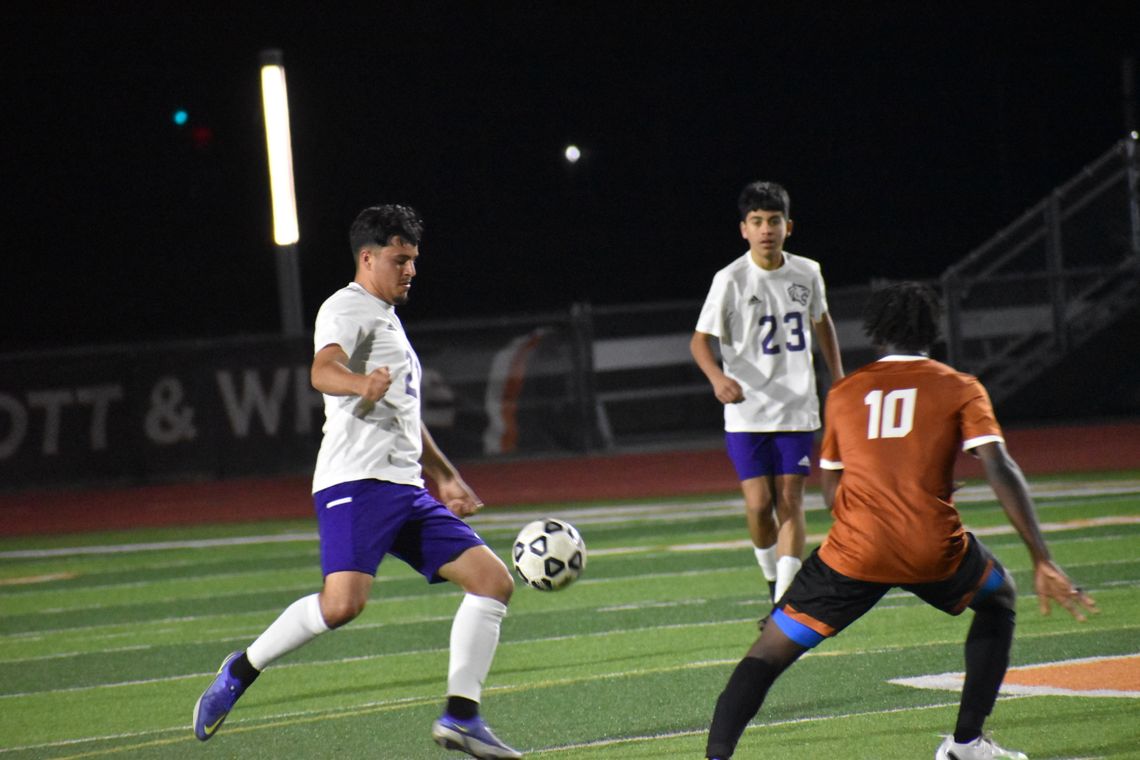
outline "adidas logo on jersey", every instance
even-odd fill
[[[756,295],[752,295],[748,301],[748,305],[762,305],[763,303],[762,299],[758,298]]]

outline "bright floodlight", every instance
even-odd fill
[[[572,164],[577,162],[581,156],[581,150],[575,145],[571,144],[566,147],[564,153],[566,160]]]
[[[299,238],[299,227],[297,217],[291,149],[288,102],[282,54],[280,50],[270,50],[262,52],[261,82],[269,166],[271,197],[275,243],[280,246],[297,244]]]

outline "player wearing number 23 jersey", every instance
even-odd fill
[[[818,261],[784,252],[782,266],[770,271],[760,267],[748,251],[715,274],[697,323],[696,331],[718,337],[725,374],[742,385],[743,401],[724,406],[726,432],[814,431],[820,426],[818,397],[813,363],[812,323],[820,321],[828,311],[825,288]]]
[[[756,559],[766,580],[771,601],[779,599],[801,565],[805,531],[802,505],[805,479],[809,475],[815,430],[821,425],[812,350],[814,337],[833,380],[844,375],[834,325],[828,312],[824,283],[819,262],[784,251],[784,243],[793,230],[788,192],[776,182],[758,181],[745,186],[738,199],[741,237],[749,242],[749,250],[715,273],[690,343],[690,352],[723,407],[726,450],[740,480],[747,523]]]
[[[929,582],[946,578],[955,570],[967,550],[965,531],[952,501],[953,466],[958,449],[969,450],[984,443],[1004,440],[986,391],[977,379],[924,356],[889,355],[846,376],[832,386],[827,402],[825,432],[820,455],[820,468],[845,471],[834,498],[833,525],[819,555],[834,570],[860,580],[897,584]]]

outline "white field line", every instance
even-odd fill
[[[179,546],[221,545],[300,540],[311,540],[316,537],[305,534],[281,534],[267,536],[185,542],[166,542],[154,544],[131,544],[119,546],[91,547],[77,547],[84,553],[112,553],[120,551],[163,549]],[[1135,524],[1140,518],[1120,517],[1089,521],[1077,521],[1077,526],[1071,523],[1045,523],[1043,528],[1054,531],[1087,527],[1091,524]],[[711,549],[734,548],[748,545],[745,541],[703,545],[683,545],[649,548],[635,547],[634,551],[677,551],[694,550],[698,547]],[[628,514],[640,514],[643,520],[646,516],[645,512],[660,514],[663,505],[641,505],[626,507],[615,507],[611,509]],[[1068,495],[1072,493],[1104,493],[1105,489],[1095,487],[1091,484],[1083,484],[1078,490],[1053,488],[1048,495]],[[959,500],[970,500],[971,495],[981,500],[992,498],[988,488],[978,486],[976,494],[964,494],[968,489],[961,490],[958,496]],[[713,569],[702,571],[688,571],[680,573],[659,573],[641,577],[660,577],[725,572],[725,569]],[[974,531],[983,535],[1013,534],[1013,529],[1009,525]],[[57,631],[38,631],[14,635],[20,638],[37,637],[55,632],[62,633],[73,633],[78,629],[70,628]],[[1136,487],[1110,482],[1109,493],[1132,493]],[[703,503],[703,509],[723,509],[725,504],[731,504],[735,509],[737,505],[732,501],[718,501]],[[176,618],[170,618],[160,622],[185,622],[205,619],[213,616],[188,616]],[[599,510],[610,513],[611,508],[602,507],[591,507],[580,510],[584,513],[596,514]],[[631,579],[585,579],[580,583],[599,583],[617,580],[627,582]],[[593,554],[618,553],[630,553],[627,549],[596,550]],[[356,628],[384,627],[387,623],[359,624]],[[412,622],[423,622],[427,620],[449,619],[448,615],[417,620]],[[678,503],[674,506],[690,508],[695,507],[694,503]],[[420,595],[403,597],[394,597],[393,601],[400,599],[419,599]],[[109,625],[85,627],[91,630],[109,627]],[[515,521],[519,520],[519,513],[515,513],[508,518]],[[497,515],[498,518],[507,519],[508,515]],[[4,662],[15,662],[24,660],[4,660]],[[52,552],[73,550],[46,550]],[[6,553],[0,553],[0,557],[4,557]],[[1121,560],[1113,563],[1128,562]],[[821,536],[813,539],[820,540]]]
[[[544,509],[511,510],[504,512],[486,511],[471,519],[472,526],[520,525],[527,521],[544,516],[557,516],[578,525],[618,523],[634,519],[638,521],[671,522],[696,519],[710,515],[740,513],[741,501],[735,497],[700,501],[667,501],[644,504],[622,505],[597,505],[582,507],[561,507],[556,504]],[[0,559],[30,559],[67,556],[113,554],[147,551],[161,551],[290,542],[311,542],[319,540],[315,531],[206,539],[0,551]],[[1031,492],[1038,498],[1127,495],[1140,493],[1140,481],[1122,480],[1079,482],[1061,481],[1031,485]],[[953,495],[957,503],[994,501],[993,492],[987,485],[964,486]],[[821,510],[825,507],[818,492],[805,495],[805,510]],[[1039,510],[1053,505],[1043,504]]]
[[[130,623],[96,623],[89,626],[76,626],[65,628],[45,628],[0,635],[0,647],[7,641],[39,640],[44,637],[58,635],[72,635],[86,632],[88,640],[115,638],[129,635],[108,630],[130,626]],[[665,578],[686,578],[704,575],[741,572],[741,567],[711,567],[705,570],[688,570],[665,573],[644,573],[616,578],[587,578],[577,581],[577,586],[592,586],[607,583],[627,583],[640,580],[650,581]],[[199,615],[183,615],[146,621],[148,625],[201,622],[207,620],[233,618],[235,613],[227,612]],[[1134,564],[1140,559],[1125,558],[1088,563],[1066,563],[1066,569],[1073,571],[1085,567]],[[378,598],[376,604],[396,602],[417,602],[425,597],[421,593]],[[420,618],[399,620],[399,624],[451,620],[449,615],[431,615]],[[1093,592],[1100,588],[1135,585],[1136,580],[1105,581],[1087,589]],[[359,622],[352,625],[353,631],[387,627],[394,623],[388,622]],[[258,610],[245,610],[242,615],[264,615],[280,612],[278,607],[265,607]],[[224,596],[241,596],[245,591],[235,591],[228,594],[213,594],[199,599],[217,599]],[[81,612],[99,605],[86,605],[66,608],[66,612]],[[723,546],[709,545],[709,551],[721,548],[735,549],[735,542],[729,541]],[[311,585],[290,587],[274,587],[275,591],[293,589],[311,590]],[[884,598],[910,598],[909,594],[899,591],[893,595],[889,594]],[[1129,537],[1101,537],[1097,540]],[[1056,546],[1063,543],[1062,539],[1051,543]],[[658,547],[650,550],[668,550],[668,547]],[[0,659],[1,663],[15,660]],[[620,551],[629,555],[634,551]],[[256,635],[260,629],[251,632]],[[107,631],[100,634],[96,631]]]
[[[285,724],[344,717],[437,703],[440,697],[434,694],[370,702],[346,708],[285,712],[228,725],[226,730],[231,733],[253,731]],[[634,677],[709,667],[721,667],[735,664],[737,659],[720,659],[559,679],[552,679],[524,684],[489,686],[487,692],[515,692],[546,689],[625,677]],[[187,731],[185,724],[147,731],[91,736],[25,746],[0,748],[0,755],[10,752],[76,746],[86,743],[174,735],[169,743],[182,742]],[[956,701],[950,703],[800,718],[751,725],[748,730],[796,724],[958,706]],[[572,745],[566,745],[530,750],[534,754],[551,753],[615,744],[658,740],[704,733],[697,731],[626,737]],[[81,692],[110,688],[208,678],[214,673],[207,672],[128,682],[35,692],[36,695]],[[349,662],[368,661],[396,655],[438,654],[448,651],[443,647],[418,651],[335,659],[305,663],[287,663],[275,666],[274,671],[302,667],[316,667]],[[902,645],[833,652],[810,652],[805,657],[861,656],[898,650],[961,643],[957,640],[931,641],[915,645]],[[609,631],[569,636],[561,636],[502,643],[506,646],[540,644],[562,640],[611,635],[622,632]],[[705,627],[727,623],[752,623],[753,617],[741,620],[658,626],[624,632],[640,635],[647,630]],[[1045,638],[1073,632],[1072,631],[1031,634],[1020,638]],[[101,754],[132,751],[138,747],[107,750]],[[15,694],[0,697],[34,696]],[[1021,697],[1017,695],[1002,698],[1011,699]]]
[[[750,724],[746,727],[745,732],[825,721],[896,714],[934,709],[952,708],[958,706],[956,702],[868,711],[812,716]],[[600,740],[533,750],[532,754],[553,754],[562,752],[673,739],[707,734],[707,729],[701,729],[624,737]]]
[[[6,641],[36,640],[51,635],[66,635],[86,632],[89,641],[98,638],[114,638],[127,635],[123,633],[115,633],[114,629],[124,627],[124,623],[105,623],[85,626],[34,630],[0,635],[0,646]],[[586,578],[576,582],[579,586],[661,580],[665,578],[688,577],[741,572],[741,567],[720,567],[669,572],[648,573],[614,578]],[[219,618],[227,619],[233,617],[233,612],[169,617],[147,621],[147,625],[185,624]],[[1140,561],[1140,557],[1081,563],[1067,563],[1066,568],[1071,571],[1086,567],[1095,567],[1133,564]],[[389,602],[421,601],[425,596],[419,593],[379,598],[375,603],[382,604]],[[1088,590],[1093,591],[1103,587],[1132,586],[1140,582],[1132,580],[1105,581]],[[394,624],[389,621],[372,623],[362,622],[354,624],[353,629],[360,630],[385,627]],[[445,615],[400,620],[399,624],[434,621],[449,618]],[[243,615],[265,615],[280,611],[276,607],[246,610]],[[311,590],[311,584],[301,586],[275,587],[274,592],[292,588],[300,591]],[[241,595],[245,592],[231,592],[226,594],[212,594],[207,598],[216,599],[225,596]],[[893,596],[889,593],[886,598],[910,598],[905,592],[896,592]],[[78,612],[99,606],[69,607],[67,611]],[[1099,540],[1131,538],[1129,536],[1100,536]],[[1055,545],[1065,542],[1063,540],[1051,542]],[[378,578],[377,582],[394,579],[387,578],[383,579]],[[0,658],[0,663],[12,661]],[[96,632],[113,629],[101,634]]]
[[[531,638],[502,640],[499,645],[500,651],[507,647],[542,645],[565,641],[579,641],[589,638],[601,638],[618,635],[643,635],[649,632],[703,628],[744,623],[755,623],[755,615],[744,618],[665,624],[635,628],[597,631]],[[29,692],[0,693],[0,700],[58,693],[80,693],[105,689],[173,682],[196,678],[206,678],[215,674],[211,671],[129,681],[97,684]],[[274,671],[357,662],[368,662],[385,658],[447,653],[449,648],[440,646],[297,663],[283,663],[272,666]],[[920,643],[892,644],[872,648],[813,651],[804,654],[804,658],[823,657],[859,656],[884,653],[908,649],[959,644],[960,638],[950,639],[930,639]],[[1064,630],[1027,633],[1018,636],[1019,640],[1047,638],[1063,635],[1080,634],[1084,631]],[[1140,630],[1140,624],[1123,624],[1096,628],[1097,635],[1120,630]],[[709,661],[713,664],[734,664],[738,659]],[[891,607],[880,605],[871,610],[868,615]],[[384,624],[375,624],[359,628],[379,626]],[[224,643],[213,639],[211,643]]]
[[[732,550],[751,548],[748,540],[738,540],[691,544],[618,547],[591,550],[590,556],[622,555],[644,553],[666,553],[681,551],[709,551]],[[250,576],[269,574],[273,571],[255,570],[235,573],[187,574],[176,581],[200,584],[215,580],[246,578]],[[140,588],[167,583],[167,578],[150,581],[134,581],[87,586],[83,589],[88,592],[103,592],[133,588]],[[1074,542],[1105,541],[1132,539],[1132,535],[1116,534],[1053,540],[1054,544]],[[1016,532],[1008,525],[972,530],[976,535],[1012,535]],[[214,592],[205,597],[186,597],[190,601],[199,598],[219,599],[228,596],[239,596],[249,592],[239,590],[230,592]],[[311,589],[312,583],[306,582],[287,585],[275,585],[272,590],[279,591]],[[1064,526],[1060,523],[1044,523],[1045,528],[1053,527],[1055,532],[1086,528],[1086,523]],[[408,580],[400,577],[380,575],[375,578],[375,585]],[[42,595],[71,593],[73,589],[55,588],[38,591]],[[91,608],[100,608],[101,604],[87,607],[70,607],[44,611],[75,611]],[[1140,517],[1126,516],[1122,518],[1105,518],[1119,520],[1121,524],[1134,524]],[[385,601],[419,598],[423,595],[417,594],[413,596],[385,597]],[[821,541],[824,534],[814,534],[807,536],[808,543]],[[614,579],[587,579],[579,583],[607,582]],[[16,592],[0,591],[0,600]],[[645,574],[633,577],[654,578],[660,574]],[[728,571],[732,568],[708,569],[712,572]],[[308,570],[297,570],[296,572],[311,574]],[[184,563],[188,567],[194,567],[193,563]],[[0,579],[0,587],[5,584]]]
[[[945,703],[877,710],[813,716],[749,724],[744,731],[750,732],[811,723],[879,716],[957,707],[958,701]],[[703,735],[707,733],[707,729],[702,729],[642,735],[599,740],[568,745],[530,750],[532,754],[539,755],[554,754],[562,752],[648,742]],[[1045,758],[1042,760],[1106,760],[1099,757],[1085,758]],[[932,743],[941,740],[945,736],[940,734],[932,734]],[[1010,696],[1004,699],[1013,699],[1018,697]]]
[[[438,694],[432,694],[365,703],[347,708],[285,712],[227,725],[227,732],[248,731],[274,727],[282,722],[303,722],[307,719],[349,717],[364,713],[382,711],[439,702]],[[545,680],[523,684],[489,686],[484,692],[509,693],[573,686],[622,678],[632,678],[731,665],[738,661],[734,660],[711,660],[682,664]],[[80,743],[130,738],[140,738],[178,732],[184,735],[188,730],[185,724],[181,726],[111,735],[98,735],[18,747],[0,748],[0,753],[79,745]],[[771,727],[839,718],[904,712],[956,706],[955,702],[949,703],[829,716],[825,715],[759,724],[753,728]],[[643,737],[630,737],[614,740],[603,740],[602,744],[587,743],[529,750],[534,753],[566,751],[572,749],[648,739],[657,739],[688,735],[702,731]],[[186,679],[191,675],[118,684],[43,692],[50,693],[78,691],[115,686],[126,686]],[[373,658],[344,658],[335,662],[348,662]],[[211,674],[192,675],[193,678],[205,678]],[[308,663],[309,666],[328,663]],[[135,748],[122,748],[127,751]]]
[[[317,720],[357,717],[364,714],[389,711],[438,702],[438,695],[429,695],[368,702],[348,708],[286,712],[247,720],[227,726],[228,733],[244,733]],[[488,691],[501,693],[553,688],[623,677],[630,677],[729,665],[736,660],[718,660],[574,678],[555,679],[518,686],[489,687]],[[756,731],[812,723],[952,708],[958,705],[956,701],[878,710],[809,716],[750,724],[745,731]],[[89,742],[134,739],[172,735],[172,739],[157,744],[183,742],[187,730],[184,724],[161,729],[88,737],[9,748],[0,748],[0,753],[77,746]],[[527,753],[535,755],[555,754],[577,750],[646,742],[652,742],[705,734],[708,729],[700,729],[604,739],[573,744],[527,749]],[[140,747],[133,746],[106,750],[102,754],[132,751]],[[1005,700],[1019,698],[1023,695],[1002,695]],[[1069,760],[1100,760],[1094,757]],[[940,735],[932,735],[932,739],[941,739]]]
[[[167,551],[177,549],[192,549],[286,542],[316,541],[318,535],[314,532],[269,534],[249,536],[177,541],[131,543],[127,544],[98,545],[26,550],[12,550],[0,552],[0,559],[33,559],[70,556],[118,554],[149,551]]]
[[[115,623],[104,623],[85,626],[35,630],[0,635],[0,646],[6,641],[37,640],[46,636],[86,633],[88,642],[100,638],[118,638],[129,634],[112,631],[133,624]],[[669,572],[648,573],[614,578],[586,578],[575,582],[578,586],[652,581],[661,579],[742,572],[742,567],[722,567]],[[233,618],[234,612],[169,617],[147,621],[147,625],[179,624]],[[428,622],[451,619],[451,614],[402,619],[396,622],[359,622],[353,624],[353,630],[377,629],[397,624]],[[1065,567],[1070,571],[1082,568],[1134,564],[1140,561],[1139,557],[1084,563],[1066,563]],[[382,604],[390,602],[421,601],[424,597],[421,593],[378,598],[373,604]],[[1137,585],[1139,580],[1107,581],[1086,589],[1092,591],[1107,587]],[[278,607],[245,610],[241,615],[270,615],[279,611]],[[300,592],[313,590],[311,585],[293,587],[274,587],[274,592],[295,588]],[[215,599],[225,596],[241,595],[246,592],[231,592],[226,594],[213,594],[199,599]],[[906,591],[886,595],[885,599],[912,598]],[[74,612],[98,607],[85,606],[67,609]],[[0,659],[0,663],[24,660]],[[1100,541],[1113,537],[1101,536]],[[111,628],[111,632],[97,633]],[[1032,594],[1022,594],[1027,599]],[[1130,538],[1128,535],[1115,538]],[[881,605],[875,609],[886,609]],[[1063,542],[1054,540],[1055,545]],[[259,628],[251,634],[259,633]]]
[[[743,549],[751,547],[751,542],[748,538],[728,541],[651,546],[614,547],[590,551],[590,557],[655,552],[674,552]],[[1140,515],[1120,515],[1055,522],[1045,522],[1040,524],[1041,530],[1046,533],[1053,533],[1097,527],[1140,524]],[[1012,525],[1004,524],[990,527],[970,529],[976,536],[1000,536],[1017,534]],[[806,537],[807,544],[820,543],[827,534],[811,534]]]

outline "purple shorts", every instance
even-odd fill
[[[764,476],[794,474],[809,475],[814,438],[814,432],[780,432],[766,433],[744,432],[725,432],[727,452],[741,481]]]
[[[392,554],[414,568],[432,583],[443,582],[437,571],[469,548],[485,544],[473,529],[453,514],[424,488],[372,479],[365,479],[338,484],[317,492],[313,496],[320,534],[321,567],[323,575],[341,571],[356,571],[374,575],[385,555]]]

